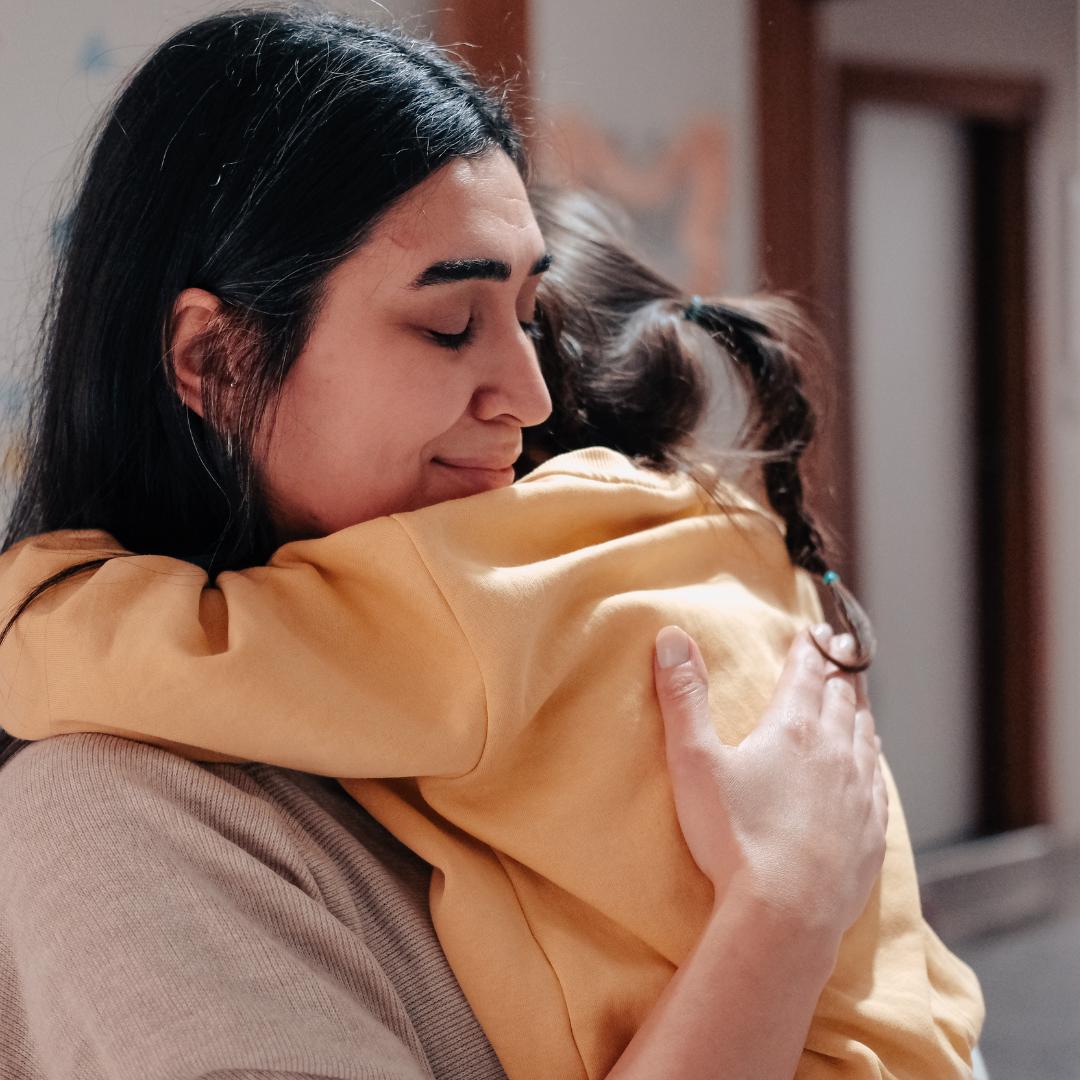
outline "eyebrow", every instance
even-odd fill
[[[503,282],[509,280],[512,272],[509,264],[500,260],[481,258],[477,259],[451,260],[437,262],[426,268],[412,283],[411,287],[417,289],[428,286],[459,282],[467,280],[490,280]],[[549,253],[544,253],[532,266],[529,273],[530,277],[544,273],[551,266],[552,258]]]

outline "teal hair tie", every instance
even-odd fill
[[[872,624],[868,616],[856,599],[842,582],[838,572],[826,569],[821,575],[820,582],[825,586],[832,601],[836,618],[844,632],[851,635],[857,645],[857,656],[853,659],[836,659],[812,637],[813,642],[823,656],[844,671],[854,674],[869,669],[876,653],[877,643]]]
[[[696,322],[704,306],[702,299],[699,295],[692,296],[689,304],[684,310],[684,317],[689,320]]]

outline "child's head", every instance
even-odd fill
[[[865,666],[873,649],[872,629],[858,606],[829,571],[821,534],[805,504],[801,460],[814,432],[815,414],[804,390],[802,371],[820,351],[819,339],[794,303],[771,295],[730,303],[690,297],[641,260],[622,239],[627,227],[593,198],[582,193],[534,191],[532,202],[554,262],[537,292],[543,329],[539,355],[555,408],[548,423],[526,432],[526,454],[531,465],[555,453],[596,445],[607,446],[659,469],[690,468],[718,455],[701,434],[712,387],[725,368],[735,371],[748,399],[740,437],[728,456],[761,461],[764,494],[785,525],[785,540],[792,562],[831,585],[840,613],[861,646],[858,666]]]
[[[814,432],[814,415],[801,383],[799,347],[806,348],[812,339],[794,304],[774,297],[737,302],[739,306],[691,298],[645,263],[620,238],[620,221],[591,197],[581,193],[541,191],[533,194],[534,207],[554,262],[537,294],[546,332],[539,349],[555,407],[552,417],[527,439],[535,461],[551,453],[593,445],[608,446],[662,470],[688,465],[710,455],[700,434],[716,373],[732,365],[746,390],[748,405],[738,448],[764,458],[764,485],[769,501],[785,522],[792,561],[815,574],[827,571],[821,538],[804,504],[799,461]]]

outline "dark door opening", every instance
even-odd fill
[[[847,223],[851,193],[847,189],[851,120],[857,106],[868,104],[916,106],[949,115],[965,132],[970,219],[966,224],[970,259],[969,322],[973,343],[967,378],[972,416],[973,564],[975,578],[974,647],[977,669],[977,835],[991,835],[1048,821],[1044,734],[1045,640],[1040,568],[1042,564],[1035,403],[1036,367],[1029,332],[1029,201],[1030,147],[1041,100],[1041,87],[1033,81],[845,64],[832,77],[832,138],[823,140],[829,157],[821,174],[832,182],[822,248],[834,270],[825,300],[844,326],[836,339],[836,392],[846,400],[838,418],[850,424],[853,385],[850,349],[850,292]],[[839,493],[850,552],[858,556],[856,489],[858,459],[839,477],[847,489]],[[854,557],[850,575],[858,579],[858,557]],[[839,439],[840,445],[852,445],[849,432]]]

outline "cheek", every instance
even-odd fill
[[[321,535],[373,517],[414,508],[427,500],[425,487],[430,481],[427,448],[457,422],[468,405],[468,393],[432,365],[422,368],[403,359],[398,365],[331,364],[299,363],[286,382],[262,471],[277,520],[292,534]]]

